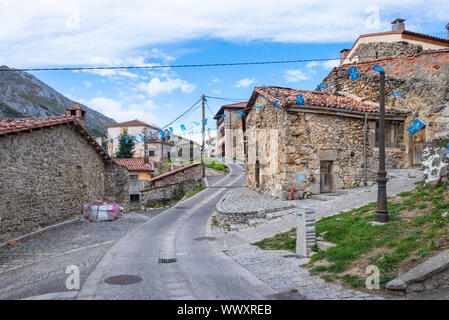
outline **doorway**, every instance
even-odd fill
[[[327,193],[332,192],[332,161],[320,161],[320,193]]]
[[[413,136],[411,137],[412,141],[412,165],[418,166],[421,165],[422,159],[422,154],[426,137],[426,129],[425,127],[420,130]]]
[[[259,188],[260,186],[260,164],[258,160],[257,159],[255,166],[255,180],[256,188]]]

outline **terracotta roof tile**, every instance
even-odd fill
[[[377,64],[384,68],[387,75],[392,76],[404,77],[410,75],[418,68],[430,72],[438,71],[442,65],[449,63],[449,49],[428,51],[410,55],[393,58],[387,58],[357,63],[345,64],[339,67],[347,69],[355,65],[360,72],[365,73],[378,74],[370,68],[375,64]],[[324,83],[326,81],[327,77],[323,82]]]
[[[322,92],[278,87],[255,87],[253,95],[248,105],[250,107],[251,102],[255,100],[255,93],[260,94],[272,102],[277,101],[279,106],[297,105],[296,95],[302,94],[305,101],[304,106],[329,108],[339,110],[357,111],[371,113],[378,113],[380,109],[376,106],[367,104],[355,99],[349,97]],[[385,113],[394,114],[406,114],[406,111],[387,108]],[[301,105],[296,107],[301,108]]]
[[[80,110],[85,111],[85,109],[84,109],[77,103],[76,103],[72,105],[67,108],[67,110]]]
[[[193,163],[171,171],[148,180],[148,182],[153,182],[159,180],[163,178],[177,173],[190,168],[193,167],[198,166],[201,164],[199,163]],[[142,191],[144,191],[143,189]]]
[[[143,158],[114,158],[113,160],[115,163],[124,167],[129,171],[153,171],[154,169],[153,163],[150,160],[149,163],[145,163],[145,159]]]
[[[125,127],[140,126],[153,128],[157,129],[161,129],[157,127],[152,125],[147,124],[139,120],[135,119],[135,120],[118,123],[112,124],[107,126],[108,128],[113,127]]]
[[[67,124],[71,124],[77,127],[77,131],[95,150],[101,156],[103,160],[110,160],[110,158],[106,151],[99,145],[82,125],[78,121],[76,117],[72,116],[61,116],[63,117],[55,118],[44,117],[28,118],[0,119],[0,137],[5,135],[18,133],[28,131],[34,129],[45,128],[50,127],[56,125]]]

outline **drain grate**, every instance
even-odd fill
[[[284,255],[281,257],[286,258],[299,258],[299,256],[295,254],[287,254],[289,255]]]
[[[177,261],[176,258],[159,258],[158,261],[158,263],[164,264],[175,263]]]
[[[174,207],[174,209],[188,209],[188,207],[182,206],[176,206],[178,207]]]
[[[142,278],[138,276],[130,275],[123,274],[123,275],[114,276],[106,278],[105,281],[106,283],[114,285],[128,285],[140,282],[142,281]]]
[[[195,238],[194,240],[201,241],[213,241],[217,239],[213,237],[197,237],[199,238]]]

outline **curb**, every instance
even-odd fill
[[[21,242],[41,233],[45,232],[75,223],[83,221],[83,217],[79,218],[80,217],[59,223],[42,228],[14,239],[0,244],[0,248],[10,245],[9,243],[13,242],[14,244],[17,242]]]

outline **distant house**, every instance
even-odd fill
[[[246,106],[248,102],[241,102],[243,103],[238,103],[223,105],[219,110],[214,117],[217,123],[217,132],[216,145],[218,157],[223,157],[230,158],[238,157],[242,154],[243,150],[238,150],[238,148],[241,144],[239,140],[243,139],[244,125],[242,118],[236,111],[243,110]]]
[[[405,19],[398,18],[393,21],[391,31],[382,32],[360,35],[353,45],[351,49],[344,49],[340,51],[341,55],[341,65],[369,61],[375,60],[388,57],[394,57],[420,53],[424,51],[445,49],[449,47],[449,35],[447,39],[405,30]],[[449,33],[449,24],[445,26]]]
[[[145,188],[147,182],[152,179],[154,169],[152,161],[147,158],[114,158],[113,161],[117,164],[126,168],[128,172],[129,182],[129,192],[130,202],[132,207],[136,207],[140,206],[141,195],[140,191]]]
[[[182,163],[188,162],[196,160],[200,158],[200,154],[201,146],[196,142],[192,140],[186,138],[182,136],[171,133],[167,128],[165,131],[166,136],[163,140],[173,145],[171,155],[171,159]]]
[[[147,124],[139,120],[135,119],[135,120],[114,124],[107,126],[108,138],[110,140],[119,137],[124,131],[126,129],[129,137],[134,136],[140,142],[135,142],[134,157],[138,158],[149,157],[152,161],[161,162],[166,159],[170,159],[170,154],[173,144],[164,140],[161,136],[160,131],[161,129],[155,126]],[[108,151],[109,155],[114,156],[118,150],[119,146],[119,142],[115,139],[112,148],[110,142],[108,145]],[[147,142],[144,144],[143,137],[147,137]]]
[[[210,158],[216,157],[217,153],[216,144],[216,137],[211,137],[206,140],[206,157],[212,157]]]
[[[0,120],[0,242],[36,230],[45,226],[79,216],[82,211],[82,205],[97,200],[119,203],[126,211],[129,207],[128,186],[128,172],[123,168],[113,163],[106,152],[85,129],[86,113],[80,106],[74,105],[67,108],[67,115],[55,118],[42,117],[38,118],[18,118],[10,120]]]

